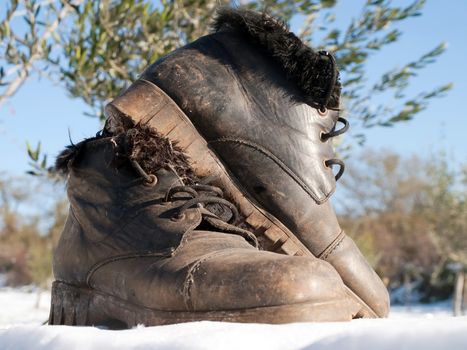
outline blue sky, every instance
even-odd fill
[[[415,80],[410,89],[415,92],[429,89],[443,83],[454,82],[454,88],[446,97],[432,102],[427,110],[421,113],[412,121],[400,124],[393,128],[375,128],[368,132],[365,148],[378,149],[383,148],[406,154],[418,154],[425,156],[443,149],[457,162],[467,162],[467,113],[463,104],[467,99],[467,71],[464,66],[467,62],[467,1],[461,0],[440,1],[430,0],[426,6],[423,16],[412,19],[400,27],[404,34],[401,40],[373,58],[368,67],[370,73],[381,73],[381,67],[391,67],[403,64],[418,57],[443,41],[447,42],[448,49],[438,62],[424,70]],[[53,158],[68,142],[68,130],[74,142],[95,134],[100,126],[98,120],[82,115],[88,109],[80,100],[69,98],[64,89],[44,79],[31,78],[7,104],[0,107],[0,171],[12,174],[23,174],[28,168],[26,150],[27,140],[33,145],[40,141],[44,150]],[[361,1],[343,0],[338,8],[337,17],[344,20],[359,12]]]

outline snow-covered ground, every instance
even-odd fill
[[[43,291],[39,293],[39,290],[33,287],[23,287],[18,289],[8,288],[0,288],[0,331],[5,328],[20,325],[40,325],[47,320],[50,306],[50,293]],[[2,345],[0,340],[0,350],[3,350]]]
[[[449,302],[445,302],[427,306],[393,307],[390,319],[381,320],[357,320],[345,323],[303,323],[283,325],[244,324],[204,322],[145,328],[141,327],[124,331],[111,331],[89,327],[41,326],[48,316],[50,295],[43,291],[38,302],[37,292],[29,289],[13,289],[1,288],[0,293],[0,350],[35,349],[79,350],[130,349],[144,350],[149,349],[242,349],[269,350],[306,349],[357,350],[402,349],[429,350],[439,349],[460,350],[467,350],[467,317],[451,318],[451,306]]]

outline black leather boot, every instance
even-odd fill
[[[358,306],[347,294],[341,278],[329,264],[312,257],[294,257],[258,250],[255,235],[235,225],[238,220],[237,208],[223,198],[222,189],[199,181],[193,176],[186,158],[180,149],[147,128],[136,128],[119,135],[101,137],[83,142],[66,150],[58,159],[58,167],[68,173],[68,197],[70,201],[70,213],[54,256],[54,273],[56,280],[53,285],[50,325],[105,325],[112,328],[127,328],[138,324],[157,325],[200,320],[271,323],[349,320],[358,312]]]
[[[295,255],[313,255],[331,263],[339,273],[355,298],[362,306],[358,316],[371,317],[385,317],[389,310],[389,300],[386,288],[352,241],[341,229],[329,199],[335,188],[335,181],[342,175],[344,168],[343,162],[335,158],[330,139],[347,130],[348,122],[338,115],[340,89],[337,67],[331,54],[311,50],[277,21],[268,16],[245,10],[222,10],[215,24],[215,32],[179,49],[151,65],[133,85],[106,107],[107,130],[123,130],[137,123],[150,125],[179,144],[191,158],[195,174],[202,176],[213,176],[217,184],[226,190],[226,197],[238,206],[246,222],[269,250]],[[331,170],[336,164],[340,168],[335,176]]]

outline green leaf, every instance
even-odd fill
[[[36,148],[37,149],[32,149],[32,148],[28,142],[26,144],[28,156],[30,157],[30,159],[36,162],[38,161],[40,152],[41,152],[41,143],[39,142]]]

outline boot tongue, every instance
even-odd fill
[[[206,205],[205,204],[205,209],[210,212],[209,213],[213,214],[222,220],[222,221],[227,222],[232,218],[232,214],[230,210],[229,210],[223,206],[217,203],[210,203]]]

